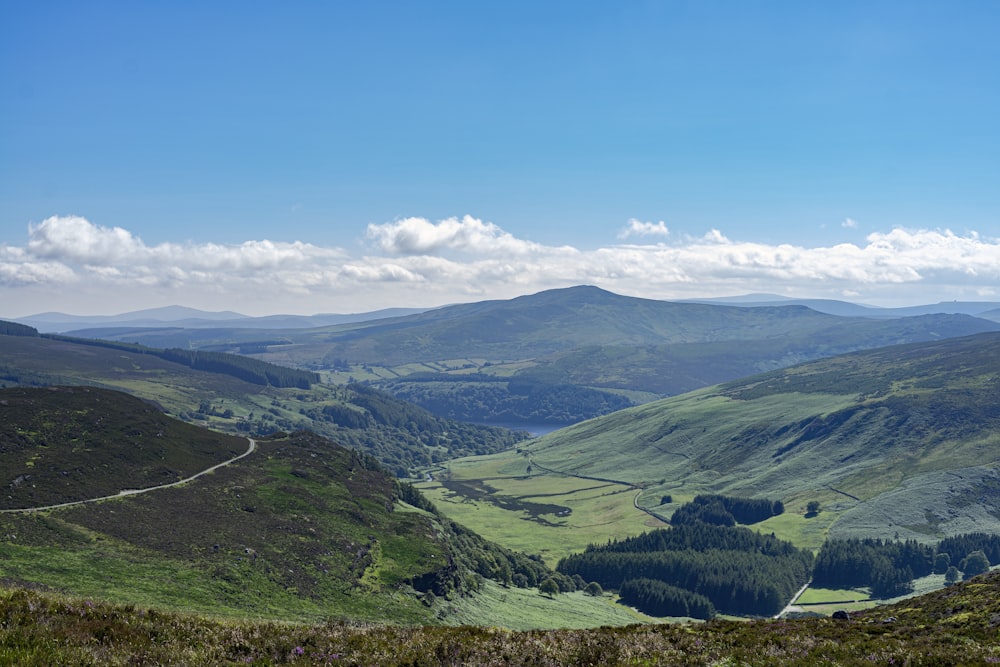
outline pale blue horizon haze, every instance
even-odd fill
[[[56,310],[78,314],[109,314],[173,304],[251,314],[349,312],[505,298],[571,284],[593,284],[622,294],[665,299],[767,293],[893,306],[955,300],[1000,300],[1000,8],[997,2],[392,2],[6,2],[0,11],[0,319]]]

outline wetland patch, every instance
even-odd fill
[[[473,502],[486,502],[508,511],[525,513],[524,519],[534,521],[547,526],[559,527],[563,525],[549,520],[545,516],[554,516],[560,518],[568,517],[572,512],[571,508],[557,504],[533,502],[524,500],[518,497],[498,494],[496,489],[480,480],[438,480],[443,487],[448,490],[452,498],[461,497]]]

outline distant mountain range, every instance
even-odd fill
[[[12,320],[35,328],[44,333],[62,333],[80,329],[114,327],[159,328],[163,327],[201,329],[222,327],[249,329],[294,329],[319,327],[398,317],[423,312],[423,309],[394,308],[355,314],[318,314],[309,316],[284,314],[254,317],[231,311],[210,312],[181,306],[169,306],[160,308],[148,309],[107,316],[83,316],[54,312],[42,313]]]
[[[570,424],[626,406],[805,361],[894,344],[934,340],[1000,330],[1000,320],[981,316],[999,312],[997,303],[949,304],[903,309],[874,309],[836,301],[797,301],[762,295],[711,303],[665,301],[624,296],[591,286],[578,286],[502,300],[453,305],[419,312],[387,311],[350,316],[315,316],[314,325],[323,317],[355,319],[349,322],[309,327],[283,327],[279,318],[252,318],[253,329],[232,313],[211,314],[218,319],[193,318],[191,310],[142,311],[130,321],[70,331],[76,336],[142,344],[146,346],[237,353],[277,364],[321,372],[328,382],[369,381],[440,416],[469,421],[515,424]],[[137,326],[142,319],[159,321],[156,326]],[[201,322],[197,327],[183,325],[192,318]]]
[[[1000,322],[1000,302],[962,302],[958,301],[902,307],[873,307],[845,301],[826,299],[798,299],[766,294],[750,294],[741,296],[701,299],[689,299],[684,302],[717,304],[747,307],[765,307],[799,305],[807,307],[820,312],[842,316],[878,318],[894,318],[933,314],[964,314]]]
[[[264,316],[249,316],[233,311],[210,312],[177,305],[127,312],[115,315],[74,315],[58,312],[47,312],[10,320],[32,326],[44,333],[62,333],[76,330],[109,327],[163,328],[168,327],[201,329],[222,327],[236,329],[301,329],[333,326],[401,317],[446,308],[392,308],[360,313],[299,315],[279,314]],[[749,307],[770,307],[803,306],[822,313],[851,317],[894,318],[933,314],[964,314],[1000,322],[1000,302],[951,302],[891,308],[883,308],[830,299],[798,299],[769,294],[754,293],[740,296],[679,300],[674,303],[694,303]],[[455,308],[467,308],[478,304],[457,304]],[[583,286],[569,290],[590,289]],[[499,302],[487,301],[480,303],[489,304]],[[557,293],[565,290],[550,290]]]

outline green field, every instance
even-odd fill
[[[441,511],[454,520],[511,549],[540,555],[553,567],[559,559],[588,545],[639,533],[664,524],[647,514],[636,510],[633,504],[637,490],[628,485],[595,481],[544,472],[535,466],[528,472],[529,462],[523,454],[512,451],[499,454],[457,460],[434,472],[435,481],[425,481],[416,485]]]

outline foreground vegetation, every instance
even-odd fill
[[[330,621],[315,625],[213,621],[197,616],[162,613],[126,605],[114,605],[16,588],[0,590],[0,664],[33,665],[382,665],[498,665],[675,665],[686,666],[719,665],[980,665],[1000,662],[1000,640],[996,631],[1000,612],[1000,576],[995,573],[897,604],[854,614],[847,620],[824,618],[796,620],[733,621],[715,620],[705,624],[517,632],[485,627],[395,627]]]

